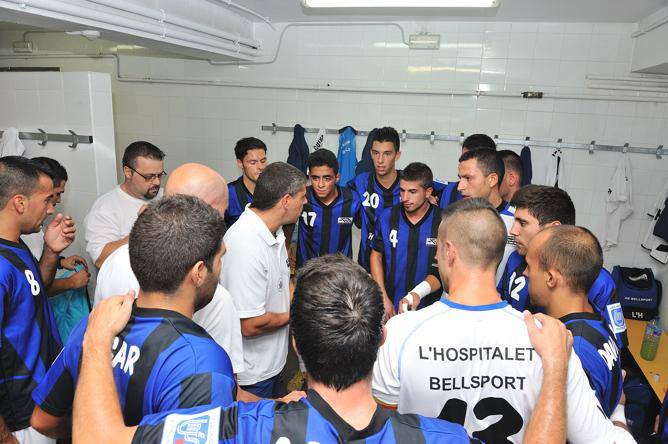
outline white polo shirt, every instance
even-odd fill
[[[226,252],[222,262],[221,284],[231,292],[239,317],[243,319],[261,316],[267,312],[282,313],[288,312],[290,303],[289,288],[290,269],[283,231],[279,228],[275,237],[258,215],[251,208],[246,208],[236,223],[231,226],[224,237]],[[238,376],[239,385],[251,385],[277,375],[285,365],[288,348],[288,325],[270,333],[252,337],[243,337],[244,358],[246,370]]]
[[[222,286],[218,285],[211,302],[195,313],[192,319],[205,330],[227,353],[232,363],[234,374],[244,371],[243,348],[240,326],[240,321],[230,294]],[[139,291],[139,284],[131,268],[129,253],[129,246],[125,244],[113,252],[103,264],[98,273],[94,297],[95,306],[102,300],[114,295],[124,294],[131,290],[135,291],[136,296]]]
[[[95,262],[106,244],[121,239],[129,234],[134,223],[138,216],[139,209],[144,205],[153,201],[135,198],[122,190],[119,184],[115,188],[97,198],[84,220],[85,229],[86,251]],[[162,197],[162,188],[156,198]]]

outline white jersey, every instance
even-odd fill
[[[397,406],[400,413],[413,413],[445,419],[464,425],[469,434],[488,443],[505,442],[521,443],[525,430],[538,399],[542,381],[542,362],[530,343],[522,315],[504,301],[486,306],[466,306],[444,299],[424,309],[393,317],[387,324],[387,337],[379,353],[373,372],[373,394],[382,403]],[[630,436],[612,424],[603,413],[583,371],[579,359],[572,352],[569,364],[567,384],[568,428],[568,440],[573,443],[594,443],[633,442]]]
[[[504,207],[498,212],[506,228],[507,234],[507,239],[503,257],[497,269],[496,279],[497,286],[502,276],[508,259],[512,252],[516,250],[516,244],[514,236],[510,234],[510,231],[514,222],[515,207],[506,202],[503,201]]]

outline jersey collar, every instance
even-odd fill
[[[591,312],[578,312],[574,313],[571,313],[560,318],[561,323],[566,323],[571,321],[580,320],[587,320],[600,321],[601,319],[599,315],[595,313]]]
[[[434,205],[430,204],[428,210],[419,221],[414,224],[410,221],[401,203],[397,204],[401,206],[402,206],[400,211],[405,222],[411,227],[415,227],[419,226],[430,217],[434,209]]]
[[[506,209],[508,207],[509,203],[507,201],[503,201],[503,199],[501,203],[496,209],[496,210],[499,214],[500,213]]]
[[[378,180],[376,175],[375,170],[371,173],[375,183],[379,188],[385,192],[391,192],[398,184],[400,179],[401,171],[402,170],[396,170],[397,175],[396,176],[395,181],[391,184],[389,188],[385,188]]]
[[[326,204],[318,198],[312,186],[308,187],[308,190],[313,200],[317,201],[319,205],[320,206],[324,208],[329,208],[334,206],[342,195],[342,193],[341,189],[339,185],[335,185],[336,190],[337,194],[330,204]]]
[[[15,242],[1,238],[0,239],[0,244],[15,248],[21,249],[30,251],[29,250],[25,243],[20,239],[19,238],[19,242]]]
[[[452,308],[457,309],[469,311],[486,311],[500,309],[502,309],[510,305],[505,301],[501,301],[493,304],[483,305],[474,306],[461,304],[454,302],[450,300],[444,295],[440,300],[440,302]]]

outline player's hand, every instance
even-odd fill
[[[415,292],[410,292],[400,301],[399,306],[399,314],[403,313],[410,310],[412,311],[416,311],[418,306],[420,302],[419,294],[418,296]],[[410,299],[410,304],[408,303]]]
[[[281,398],[277,399],[277,401],[287,403],[299,401],[301,399],[306,397],[306,393],[304,391],[294,390],[285,396]]]
[[[395,312],[393,304],[387,296],[385,296],[387,295],[383,296],[383,300],[385,311],[385,318],[386,322],[388,320],[395,315]]]
[[[69,288],[73,289],[77,289],[85,287],[89,284],[90,274],[86,269],[81,269],[83,270],[78,271],[67,278]]]
[[[54,218],[45,231],[44,238],[45,245],[52,251],[57,254],[61,252],[66,248],[74,241],[76,228],[74,220],[69,216],[64,216],[59,212]]]
[[[119,296],[113,296],[102,301],[95,307],[89,316],[86,330],[84,338],[84,346],[93,347],[101,347],[108,348],[114,337],[123,330],[130,317],[134,300],[134,291],[130,290],[127,294]]]
[[[70,270],[75,270],[77,265],[82,265],[86,271],[88,269],[88,265],[85,259],[78,255],[73,255],[68,257],[61,260],[60,265],[63,268]]]
[[[573,338],[571,332],[567,330],[564,324],[558,320],[541,313],[533,315],[529,312],[525,310],[523,314],[531,343],[534,348],[541,357],[544,369],[553,369],[563,371],[567,370],[568,362],[572,348]],[[535,320],[538,320],[542,326],[538,327]]]
[[[438,198],[438,197],[432,194],[428,197],[427,198],[430,204],[438,206],[439,199]]]
[[[9,434],[4,436],[0,436],[0,444],[21,444],[18,440],[13,434],[9,433]]]

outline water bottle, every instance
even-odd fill
[[[655,359],[657,352],[662,332],[662,329],[659,316],[657,314],[651,321],[647,322],[644,338],[641,347],[640,356],[647,361],[651,361]]]

